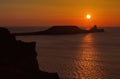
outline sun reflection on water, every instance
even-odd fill
[[[102,76],[103,78],[102,73],[103,73],[101,65],[99,62],[99,58],[97,54],[98,52],[96,48],[95,47],[94,42],[95,42],[94,38],[92,34],[87,34],[87,35],[83,37],[82,42],[82,44],[80,44],[80,48],[81,47],[79,51],[78,58],[79,56],[79,64],[78,65],[82,68],[78,71],[80,72],[79,75],[80,73],[79,78],[82,79],[103,79]]]

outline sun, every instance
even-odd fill
[[[87,14],[86,17],[87,19],[91,19],[91,15],[89,14]]]

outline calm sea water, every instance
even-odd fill
[[[25,36],[17,37],[18,40],[21,40],[29,42],[34,41],[36,42],[36,50],[38,54],[38,57],[37,57],[40,69],[45,71],[52,72],[57,72],[59,75],[61,79],[120,79],[120,28],[105,28],[106,32],[102,33],[97,33],[74,35],[68,35],[50,36]],[[38,30],[38,27],[37,29],[23,28],[12,28],[11,31],[18,32],[23,31]]]

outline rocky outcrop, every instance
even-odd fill
[[[88,31],[89,33],[100,32],[104,32],[104,29],[98,29],[96,25],[95,25],[89,30]]]
[[[59,79],[58,74],[56,73],[50,73],[42,71],[39,69],[37,60],[36,58],[37,54],[35,48],[35,44],[37,43],[33,42],[29,42],[17,41],[15,37],[6,29],[4,28],[0,28],[0,79]]]

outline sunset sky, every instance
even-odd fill
[[[86,26],[91,26],[95,24],[99,26],[120,26],[120,0],[0,0],[0,26],[43,26],[60,25],[69,25]],[[89,14],[91,15],[91,19],[86,19],[86,15]]]

